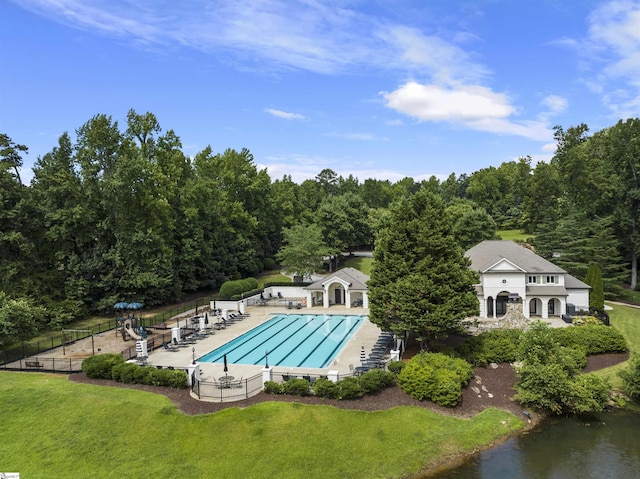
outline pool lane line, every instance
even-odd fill
[[[322,368],[326,367],[330,363],[332,358],[334,357],[338,350],[344,348],[344,341],[347,337],[351,337],[355,328],[360,326],[363,320],[361,318],[360,320],[356,320],[355,324],[351,328],[348,333],[344,336],[342,340],[331,352],[326,358],[321,367]]]
[[[298,363],[296,367],[301,367],[308,358],[328,339],[329,339],[334,332],[346,321],[348,317],[344,316],[330,331],[328,334],[325,334],[321,341],[317,345]],[[338,344],[342,344],[345,336],[343,335]],[[351,331],[352,329],[348,330]],[[335,352],[335,347],[334,350]],[[325,366],[320,366],[323,367]]]
[[[233,346],[231,349],[222,349],[237,339],[236,337],[203,356],[204,357],[219,349],[225,351],[218,356],[203,362],[210,362],[215,363],[222,359],[224,355],[237,349],[257,336],[272,328],[277,326],[281,322],[291,318],[291,316],[286,315],[282,315],[282,317],[276,321],[263,328],[259,329],[262,325],[262,324],[242,334],[250,334],[243,342]],[[285,329],[295,323],[295,319],[288,324],[269,337],[270,338],[278,334]],[[235,364],[235,360],[230,362]],[[255,334],[251,333],[255,332]]]
[[[284,361],[296,351],[303,346],[306,341],[311,337],[315,335],[317,331],[325,325],[325,321],[323,321],[312,331],[291,350],[284,357],[280,358],[280,362]],[[330,334],[340,325],[343,320],[339,320],[338,324],[331,330]],[[320,344],[325,341],[328,336],[324,335],[322,340],[317,344]],[[318,346],[316,344],[315,350]]]
[[[305,328],[309,324],[306,321],[302,326],[285,338],[279,343],[274,347],[269,350],[270,353],[276,350],[286,343],[296,334]],[[320,328],[322,327],[324,323],[320,323],[309,335],[307,335],[304,339],[295,349],[296,349]],[[290,351],[287,355],[279,359],[275,365],[279,365],[282,360],[289,356],[291,353]],[[304,316],[300,316],[294,320],[298,321],[302,319],[306,320]],[[256,346],[257,347],[262,345],[270,339],[271,337]],[[263,360],[261,359],[253,364],[255,365],[258,364]],[[245,354],[243,357],[253,352],[253,348],[252,350]]]

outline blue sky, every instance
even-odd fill
[[[22,177],[29,181],[33,162],[56,146],[58,137],[66,131],[70,134],[96,114],[110,114],[124,131],[128,109],[155,114],[164,130],[173,129],[182,141],[184,153],[194,155],[210,144],[215,152],[246,147],[253,153],[257,166],[267,169],[273,179],[289,173],[297,183],[329,168],[344,176],[398,180],[406,176],[417,179],[466,173],[529,155],[535,162],[549,160],[554,153],[553,126],[587,123],[593,132],[614,124],[620,119],[640,116],[640,2],[575,0],[378,0],[253,0],[0,0],[0,49],[4,67],[0,79],[0,131],[29,148]]]

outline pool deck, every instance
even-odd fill
[[[329,308],[315,307],[292,310],[282,306],[249,306],[245,312],[251,315],[241,321],[236,321],[225,329],[217,330],[211,330],[213,334],[198,340],[193,344],[181,347],[176,351],[167,351],[159,349],[151,353],[147,361],[148,365],[167,367],[185,368],[192,364],[194,354],[197,362],[199,357],[238,337],[247,331],[270,319],[274,314],[324,314],[347,315],[368,315],[369,310],[361,307],[348,308],[339,306],[333,306]],[[330,371],[336,371],[340,374],[350,374],[350,365],[356,367],[360,365],[361,344],[365,346],[365,350],[368,354],[381,332],[379,328],[366,319],[358,330],[348,341],[330,366],[320,369],[291,367],[270,365],[276,373],[303,375],[307,374],[316,375],[326,374]],[[261,373],[264,365],[254,365],[228,364],[228,375],[232,375],[237,379],[251,377]],[[203,362],[199,364],[203,381],[221,377],[225,375],[222,364]],[[195,354],[191,349],[195,347]]]

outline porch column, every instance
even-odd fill
[[[493,306],[492,311],[494,320],[495,319],[497,318],[496,312],[497,314],[497,296],[492,299]]]

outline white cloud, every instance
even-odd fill
[[[423,121],[437,121],[448,120],[468,122],[489,118],[500,118],[508,116],[515,110],[508,104],[504,95],[494,93],[487,88],[478,86],[462,86],[455,89],[442,87],[435,85],[423,85],[416,82],[409,82],[392,92],[380,92],[387,102],[388,107]]]
[[[579,51],[590,76],[583,81],[593,92],[602,94],[602,102],[617,117],[638,115],[638,97],[640,93],[640,2],[636,1],[621,0],[602,3],[588,16],[588,34],[580,43]]]
[[[302,120],[307,119],[303,115],[295,113],[287,112],[280,110],[276,109],[266,108],[264,111],[276,117],[285,119],[290,120]]]
[[[427,74],[437,83],[449,83],[463,79],[468,82],[474,82],[488,75],[487,68],[471,60],[469,53],[457,46],[438,37],[426,34],[416,29],[398,25],[391,25],[379,30],[378,35],[395,53],[385,60],[400,64],[406,67],[417,67],[421,75]]]
[[[550,95],[542,99],[541,104],[549,109],[551,113],[555,114],[564,112],[568,104],[567,99],[563,97],[555,95]]]
[[[459,85],[451,87],[446,87],[435,85],[425,85],[414,82],[409,82],[392,92],[380,92],[386,101],[386,106],[398,112],[412,117],[422,121],[442,121],[460,124],[475,130],[494,133],[515,135],[537,140],[548,140],[552,135],[545,123],[538,121],[513,121],[508,118],[516,113],[516,109],[510,104],[506,95],[494,92],[488,88],[476,85]]]
[[[385,137],[380,137],[372,133],[366,133],[327,133],[326,136],[340,138],[348,140],[365,141],[388,141],[389,139]]]

